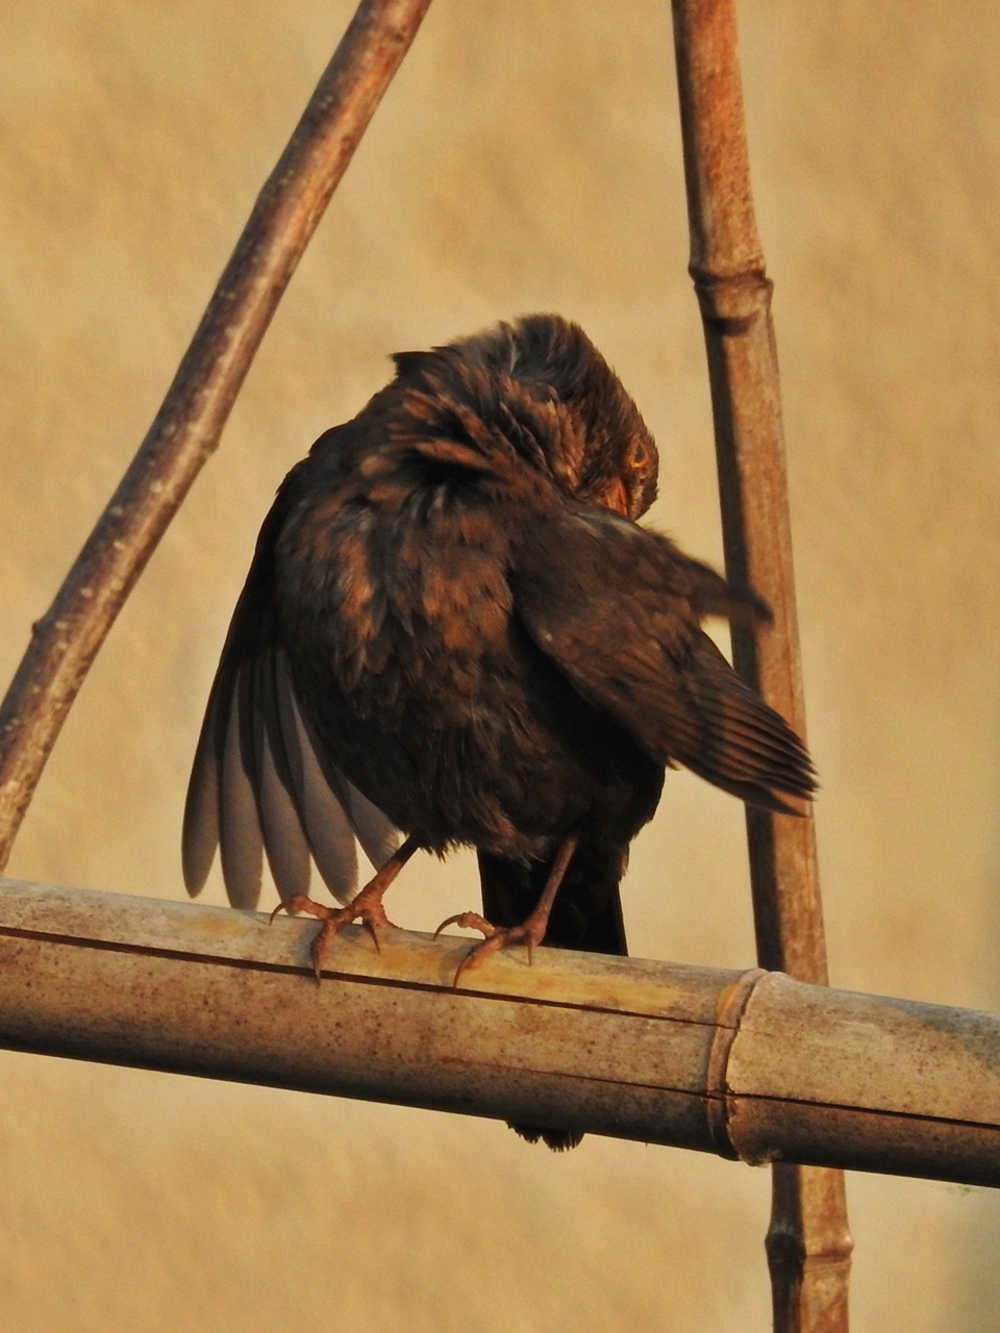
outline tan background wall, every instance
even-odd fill
[[[818,812],[832,976],[841,985],[972,1006],[1000,1008],[1000,547],[997,371],[1000,225],[1000,11],[990,2],[745,0],[739,13],[760,228],[777,292],[811,735],[823,785]],[[438,0],[275,321],[222,445],[125,611],[72,715],[17,846],[10,873],[67,884],[179,897],[178,823],[188,764],[218,648],[261,519],[278,480],[322,428],[353,413],[387,375],[387,353],[440,341],[517,312],[556,309],[583,322],[638,399],[665,458],[657,522],[702,556],[719,559],[707,395],[695,303],[690,291],[667,6],[650,0]],[[4,1054],[0,1059],[0,1323],[12,1333],[64,1330],[504,1330],[764,1330],[768,1325],[765,1171],[593,1137],[567,1158],[530,1149],[491,1123]],[[7,0],[0,12],[0,675],[4,679],[152,416],[250,204],[346,21],[349,4],[316,0]],[[856,1242],[854,1329],[973,1333],[1000,1320],[1000,1203],[988,1192],[855,1175],[848,1186]],[[625,898],[634,953],[737,966],[753,962],[739,806],[686,775],[675,775],[655,825],[637,843]],[[419,929],[474,902],[470,864],[409,870],[394,895],[393,916]]]

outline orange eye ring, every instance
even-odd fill
[[[638,469],[644,467],[648,460],[648,450],[641,440],[636,442],[633,448],[630,463],[631,467]]]

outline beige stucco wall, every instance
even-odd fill
[[[823,785],[817,808],[832,976],[841,985],[978,1007],[1000,1008],[1000,407],[997,393],[1000,220],[1000,12],[990,2],[745,0],[739,16],[760,227],[777,296],[811,738]],[[72,714],[18,842],[10,873],[59,883],[179,897],[178,827],[188,764],[221,637],[274,486],[322,428],[353,413],[386,376],[388,352],[444,340],[513,313],[554,308],[581,321],[621,373],[657,436],[664,462],[656,521],[703,557],[720,556],[707,397],[697,312],[690,290],[667,5],[650,0],[438,0],[275,320],[222,444],[123,614]],[[672,1151],[594,1139],[559,1159],[489,1123],[21,1056],[0,1055],[0,1323],[10,1333],[133,1329],[431,1331],[765,1330],[767,1173]],[[0,669],[4,679],[150,420],[251,202],[347,19],[345,1],[6,0],[0,13]],[[995,1194],[856,1175],[848,1184],[856,1246],[854,1329],[975,1333],[1000,1319],[1000,1208]],[[625,905],[634,953],[741,967],[753,958],[739,806],[686,775],[671,776],[658,821],[636,844]],[[394,892],[393,917],[421,929],[475,901],[470,864],[414,865]]]

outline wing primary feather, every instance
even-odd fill
[[[692,772],[722,790],[744,801],[745,803],[779,813],[802,817],[803,812],[794,808],[758,782],[731,780],[723,776],[716,770],[709,770],[696,760],[684,760],[684,765]]]
[[[730,754],[734,761],[752,764],[761,776],[767,771],[774,775],[769,785],[779,785],[779,779],[786,779],[795,785],[787,790],[798,792],[814,790],[815,785],[809,755],[796,743],[790,743],[789,738],[777,731],[766,732],[752,725],[747,725],[742,717],[726,710],[704,710],[701,715],[705,722],[703,738],[697,750],[716,755],[723,761]]]
[[[682,761],[714,782],[718,778],[781,791],[808,799],[816,788],[812,764],[805,746],[784,719],[743,682],[708,636],[700,635],[695,647],[694,660],[697,670],[690,686],[699,716],[705,721],[705,733],[699,751],[690,757],[680,754]],[[699,763],[698,771],[690,760]]]
[[[189,895],[194,898],[201,892],[210,870],[219,842],[220,753],[222,742],[219,723],[221,709],[225,707],[221,679],[217,678],[210,695],[195,755],[185,803],[182,833],[182,866],[185,885]]]
[[[376,870],[380,870],[402,843],[403,834],[381,810],[342,775],[346,793],[348,815],[366,854]]]
[[[254,908],[259,898],[263,857],[263,846],[256,799],[249,771],[252,743],[246,711],[250,703],[251,683],[248,677],[248,669],[244,667],[238,672],[233,688],[222,753],[220,800],[220,844],[223,873],[230,904],[239,908]]]
[[[338,793],[321,765],[299,706],[285,658],[282,654],[277,660],[275,675],[279,707],[286,750],[294,749],[297,778],[293,788],[304,831],[320,874],[333,896],[345,903],[352,899],[357,889],[358,873],[354,830]]]
[[[300,811],[304,809],[303,753],[310,748],[326,783],[343,810],[369,860],[376,869],[380,869],[402,842],[403,834],[381,810],[353,785],[323,746],[316,743],[311,730],[305,722],[286,660],[281,654],[275,666],[282,730],[288,749],[293,750],[299,775],[297,779],[293,775],[292,786]],[[305,744],[300,740],[303,733],[305,737]]]
[[[274,655],[272,680],[274,693],[274,713],[277,731],[280,736],[280,745],[275,744],[275,752],[281,754],[290,792],[304,826],[304,772],[302,755],[292,698],[293,693],[284,653],[279,649]]]
[[[278,711],[274,653],[269,652],[259,657],[255,665],[257,679],[256,704],[261,716],[262,730],[257,758],[259,765],[257,787],[258,804],[265,850],[279,896],[286,902],[294,896],[307,893],[310,879],[310,851],[296,803],[292,795],[292,783]]]

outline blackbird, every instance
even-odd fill
[[[772,810],[790,810],[778,793],[807,799],[815,787],[808,752],[789,726],[740,679],[699,624],[706,615],[766,621],[769,610],[750,588],[734,586],[662,535],[636,525],[655,497],[658,461],[655,443],[623,385],[579,327],[555,315],[534,315],[428,351],[397,354],[395,378],[351,421],[325,432],[282,484],[261,532],[212,688],[192,772],[184,819],[183,864],[189,893],[200,892],[218,844],[227,891],[233,906],[255,906],[265,852],[284,908],[324,918],[312,952],[318,977],[327,945],[345,922],[388,925],[381,896],[415,849],[477,848],[484,909],[448,919],[484,933],[459,970],[478,965],[497,947],[518,942],[626,954],[619,888],[631,840],[657,809],[666,767],[682,764],[725,791]],[[524,1137],[564,1149],[581,1138],[571,1130],[515,1126]],[[333,895],[348,906],[336,910],[307,898],[311,859]],[[356,839],[378,871],[357,897]]]

